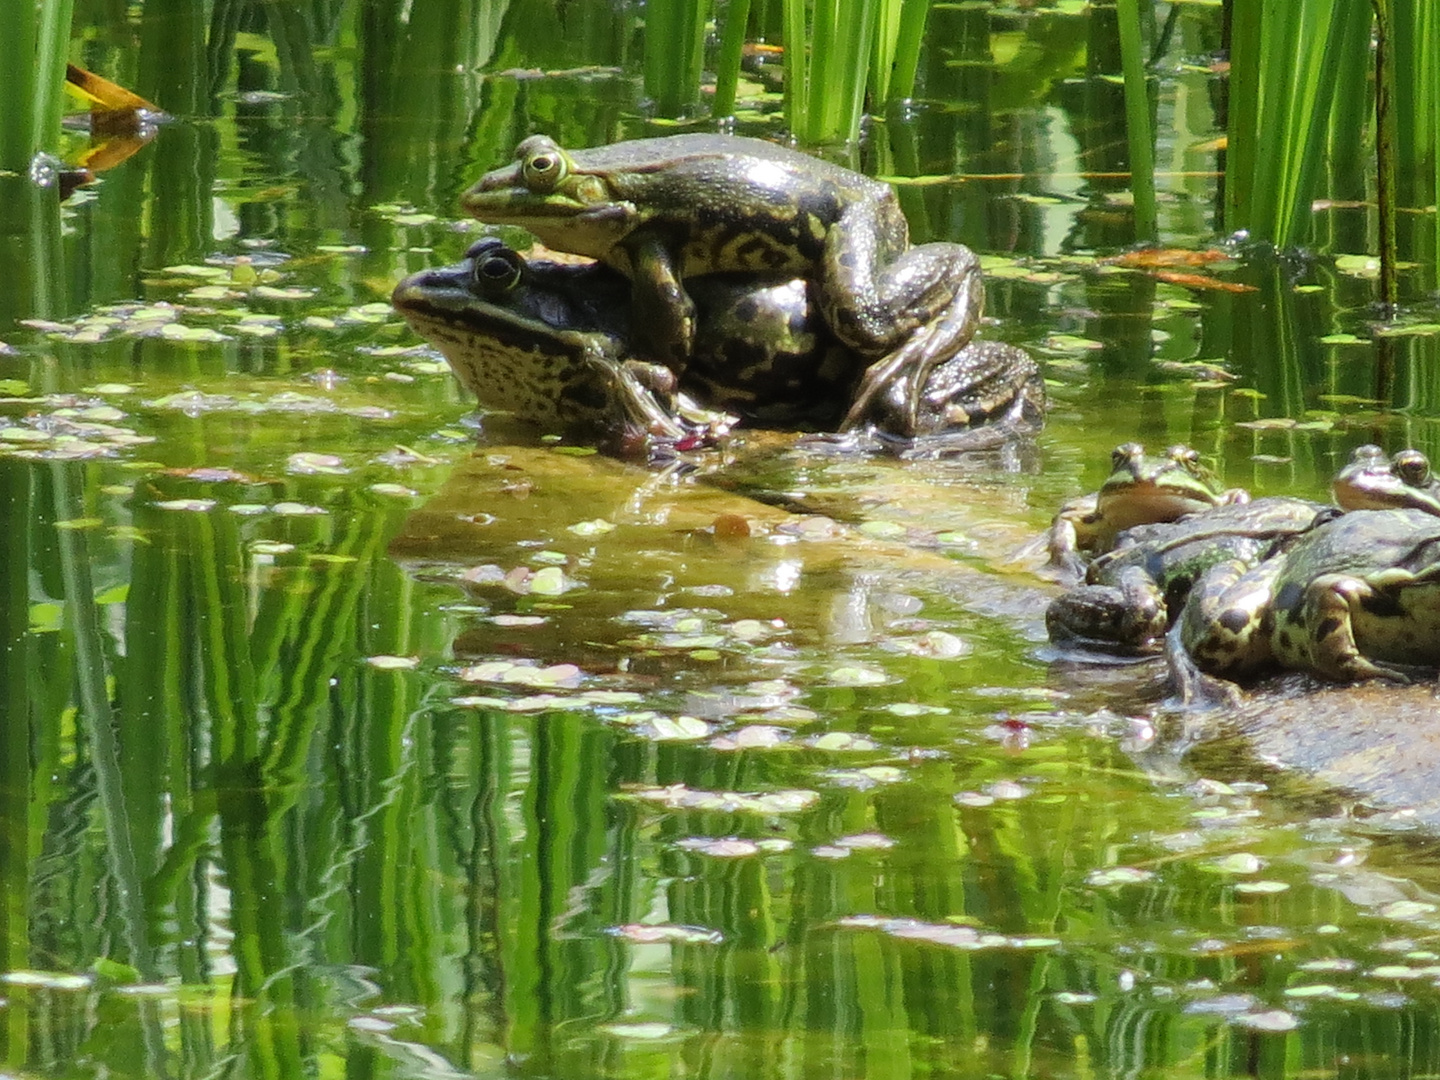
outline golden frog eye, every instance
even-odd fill
[[[1413,449],[1398,451],[1392,460],[1392,471],[1406,484],[1417,487],[1426,485],[1430,480],[1430,464],[1425,454]]]
[[[522,175],[527,187],[536,192],[545,193],[553,192],[566,177],[569,172],[564,154],[555,148],[543,148],[527,155],[522,163]]]

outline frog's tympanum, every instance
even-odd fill
[[[638,360],[630,283],[609,267],[526,260],[494,237],[473,244],[462,264],[413,274],[396,287],[392,300],[414,329],[440,348],[461,381],[483,404],[541,424],[616,437],[626,446],[643,437],[683,441],[720,433],[729,417],[705,416],[694,402],[731,413],[752,425],[831,429],[842,419],[865,361],[835,339],[817,311],[813,285],[789,275],[724,273],[693,277],[686,283],[694,303],[699,333],[679,381],[667,367]],[[1023,350],[992,342],[971,342],[933,370],[920,398],[919,427],[942,441],[983,434],[1002,436],[1038,426],[1044,393],[1036,367]]]
[[[847,431],[874,425],[903,438],[923,433],[931,372],[964,349],[976,329],[984,299],[977,259],[968,248],[954,243],[909,244],[907,222],[890,187],[849,170],[762,140],[723,135],[685,134],[567,152],[545,135],[533,135],[519,144],[514,163],[485,175],[463,195],[464,209],[484,222],[524,226],[550,248],[597,258],[631,278],[639,353],[683,375],[699,340],[697,305],[690,282],[696,276],[726,270],[798,276],[814,283],[821,313],[832,333],[866,364],[842,424]]]
[[[1440,480],[1433,476],[1428,458],[1418,450],[1404,449],[1387,458],[1380,447],[1369,444],[1355,448],[1348,463],[1337,474],[1332,483],[1332,490],[1336,503],[1346,510],[1408,507],[1440,515]]]
[[[1256,565],[1336,511],[1317,503],[1284,497],[1269,497],[1213,507],[1179,520],[1140,525],[1120,533],[1113,549],[1097,557],[1087,568],[1086,583],[1054,599],[1046,611],[1046,622],[1052,641],[1079,642],[1118,652],[1137,653],[1158,650],[1168,626],[1181,613],[1196,581],[1207,580],[1217,563],[1245,567]]]
[[[1049,536],[1050,561],[1079,577],[1085,570],[1083,555],[1097,555],[1112,549],[1120,532],[1142,524],[1168,522],[1214,506],[1247,501],[1249,495],[1238,489],[1222,490],[1213,474],[1201,463],[1199,453],[1182,443],[1170,447],[1160,456],[1147,456],[1139,443],[1125,443],[1112,452],[1112,472],[1097,493],[1067,501],[1055,518]]]
[[[1205,673],[1238,679],[1272,663],[1341,681],[1381,677],[1402,681],[1440,665],[1440,518],[1421,509],[1355,510],[1316,527],[1283,553],[1242,573],[1219,567],[1197,586],[1177,631],[1186,656]]]

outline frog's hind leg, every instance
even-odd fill
[[[970,250],[958,244],[931,244],[912,249],[879,277],[912,285],[912,289],[888,289],[898,302],[891,309],[891,327],[909,327],[907,335],[863,373],[841,430],[853,430],[873,419],[882,401],[889,405],[878,411],[897,415],[885,425],[903,436],[918,434],[921,398],[933,369],[956,355],[973,337],[983,307],[984,291],[976,258]],[[832,321],[832,329],[844,340],[846,334]],[[866,350],[862,344],[846,341],[863,354]],[[921,288],[918,279],[930,278]]]
[[[1342,681],[1356,681],[1373,678],[1381,678],[1402,682],[1411,682],[1410,676],[1399,666],[1373,661],[1362,653],[1356,640],[1352,615],[1375,591],[1360,579],[1338,574],[1320,576],[1307,587],[1303,605],[1304,626],[1310,635],[1307,645],[1314,672],[1322,677]]]
[[[825,321],[840,340],[866,357],[878,357],[863,375],[841,430],[852,430],[867,422],[873,401],[881,394],[897,399],[908,427],[898,434],[913,435],[919,399],[932,367],[956,354],[973,337],[985,300],[978,257],[963,245],[941,241],[907,248],[905,220],[896,202],[892,198],[879,204],[861,203],[848,209],[826,235],[820,296]]]

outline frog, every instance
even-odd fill
[[[1338,471],[1332,483],[1332,493],[1336,503],[1347,510],[1409,507],[1440,515],[1440,480],[1433,475],[1428,457],[1420,451],[1412,448],[1403,449],[1387,458],[1382,448],[1373,444],[1366,444],[1354,449],[1347,464]]]
[[[1194,587],[1165,647],[1180,698],[1234,701],[1230,688],[1218,686],[1206,678],[1244,680],[1279,662],[1272,644],[1276,614],[1273,600],[1288,562],[1277,557],[1256,565],[1245,561],[1224,560],[1211,567]],[[1332,495],[1342,510],[1380,510],[1401,508],[1440,515],[1440,500],[1427,456],[1410,447],[1387,457],[1381,447],[1367,443],[1353,450],[1349,459],[1332,480]]]
[[[901,438],[921,434],[931,371],[967,346],[979,325],[984,299],[979,260],[969,248],[949,241],[910,245],[907,221],[891,186],[838,165],[763,140],[723,134],[684,134],[619,142],[599,148],[568,151],[541,133],[518,143],[514,161],[481,177],[460,197],[464,210],[485,223],[522,226],[551,248],[598,259],[631,278],[638,343],[645,358],[662,363],[680,375],[696,349],[698,319],[689,281],[700,274],[731,271],[795,274],[815,284],[822,316],[833,335],[865,360],[865,367],[841,422],[842,431],[880,427]]]
[[[834,427],[843,415],[851,387],[864,368],[863,360],[836,339],[819,315],[811,282],[788,275],[720,273],[691,278],[701,332],[683,376],[637,357],[629,281],[608,266],[526,258],[494,236],[473,243],[461,264],[414,274],[397,285],[391,300],[413,327],[439,347],[464,385],[482,402],[543,424],[582,424],[590,430],[628,430],[633,443],[648,429],[652,438],[706,440],[739,421],[751,426],[821,431]],[[927,446],[945,450],[1034,429],[1043,411],[1043,386],[1037,366],[1023,350],[997,342],[973,341],[934,370],[922,396],[920,425]],[[664,418],[675,401],[687,402],[689,416]],[[725,415],[726,423],[695,421],[695,412]]]
[[[1273,665],[1309,673],[1331,681],[1358,681],[1375,677],[1406,683],[1440,665],[1440,518],[1423,509],[1403,508],[1352,510],[1320,525],[1269,560],[1236,574],[1236,568],[1219,566],[1197,586],[1178,625],[1171,665],[1190,665],[1208,675],[1230,680],[1245,679]]]
[[[1090,645],[1121,654],[1151,654],[1163,650],[1168,628],[1188,605],[1190,591],[1216,564],[1257,565],[1337,511],[1322,504],[1303,499],[1277,496],[1221,504],[1177,519],[1140,524],[1120,532],[1112,549],[1098,556],[1086,569],[1085,583],[1059,596],[1046,608],[1046,627],[1053,642]]]
[[[518,419],[626,452],[663,445],[687,448],[723,437],[735,417],[701,409],[678,391],[673,374],[661,365],[638,360],[628,351],[628,291],[623,280],[599,268],[528,261],[498,238],[485,236],[470,246],[461,263],[419,271],[396,284],[391,302],[413,329],[440,350],[461,383],[488,407],[514,414]]]
[[[1051,564],[1075,581],[1084,576],[1088,556],[1100,555],[1114,547],[1118,534],[1137,525],[1168,522],[1215,506],[1246,502],[1250,496],[1241,489],[1222,489],[1216,477],[1202,462],[1198,452],[1185,444],[1174,444],[1157,456],[1147,455],[1142,443],[1128,442],[1115,447],[1111,454],[1112,471],[1097,492],[1067,501],[1055,517],[1047,538]]]

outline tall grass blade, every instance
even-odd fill
[[[1354,150],[1368,142],[1374,110],[1368,86],[1372,70],[1372,61],[1367,46],[1341,50],[1337,64],[1330,73],[1340,87],[1359,88],[1356,92],[1338,93],[1329,112],[1323,150],[1323,169],[1317,181],[1317,191],[1331,199],[1359,204],[1371,199],[1368,163]],[[1316,218],[1312,239],[1318,248],[1335,252],[1360,252],[1368,250],[1370,241],[1367,217],[1360,213],[1328,214]],[[1361,6],[1358,10],[1360,22],[1354,32],[1368,35],[1369,8]],[[1347,29],[1341,32],[1342,38],[1351,32],[1350,25],[1356,13],[1346,12]]]
[[[726,12],[721,48],[715,64],[716,84],[712,107],[712,117],[728,117],[734,113],[739,72],[748,29],[751,0],[730,0]]]
[[[1128,145],[1135,218],[1135,232],[1137,240],[1153,243],[1157,238],[1157,219],[1154,177],[1154,147],[1149,94],[1141,37],[1141,14],[1139,0],[1118,0],[1119,35],[1124,79]]]
[[[1255,157],[1255,133],[1258,127],[1257,117],[1260,107],[1260,5],[1258,0],[1238,0],[1229,8],[1230,18],[1223,34],[1229,45],[1230,63],[1226,112],[1227,133],[1223,181],[1224,199],[1222,218],[1228,230],[1237,231],[1245,228],[1250,204]]]
[[[902,13],[902,0],[877,0],[877,32],[875,36],[875,45],[871,55],[871,67],[869,79],[870,90],[876,102],[890,101],[890,90],[895,61],[895,48],[898,37]]]
[[[0,102],[7,103],[0,111],[0,170],[24,173],[37,153],[54,151],[58,143],[63,102],[63,88],[73,0],[0,0],[0,83]]]
[[[1322,150],[1330,129],[1330,109],[1337,95],[1364,95],[1365,84],[1339,88],[1337,72],[1359,70],[1346,62],[1351,50],[1368,48],[1369,0],[1234,0],[1230,30],[1232,52],[1225,203],[1227,228],[1248,230],[1251,236],[1286,248],[1302,241],[1311,223],[1309,210],[1319,174]]]
[[[806,0],[783,0],[784,34],[785,117],[789,130],[799,138],[810,126],[809,108],[810,96],[809,92],[810,68],[806,31]]]
[[[888,91],[881,100],[892,102],[906,100],[914,95],[920,57],[930,5],[929,0],[902,0],[902,8],[895,42],[893,46],[894,68]]]
[[[1398,278],[1396,232],[1396,189],[1397,121],[1395,106],[1395,58],[1392,44],[1394,25],[1390,0],[1371,0],[1375,15],[1376,151],[1381,303],[1391,312],[1398,301]]]
[[[64,106],[64,83],[68,57],[70,32],[74,0],[46,0],[39,5],[40,16],[35,71],[38,79],[36,104],[36,151],[54,151],[57,146]]]
[[[658,115],[673,118],[689,114],[698,99],[702,67],[705,22],[709,11],[709,0],[651,0],[646,9],[646,46],[643,64],[645,92],[653,101]]]
[[[811,20],[807,33],[805,0],[786,0],[786,83],[787,117],[792,132],[800,142],[812,145],[851,144],[858,138],[868,77],[871,73],[880,0],[817,0],[809,12]]]

